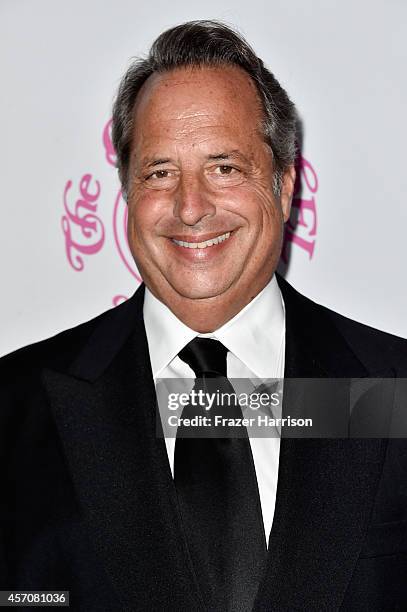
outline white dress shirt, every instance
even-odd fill
[[[197,336],[217,339],[228,349],[227,358],[227,375],[229,379],[259,379],[284,378],[285,342],[285,311],[283,299],[274,275],[267,286],[244,308],[234,317],[216,331],[206,334],[199,334],[188,327],[174,315],[170,309],[161,302],[146,288],[143,311],[153,376],[155,381],[161,378],[173,378],[194,379],[195,375],[191,368],[177,356],[183,347]],[[266,537],[268,542],[273,520],[275,505],[279,463],[280,437],[250,438],[259,491]],[[174,466],[175,437],[166,437],[165,441],[172,474]]]

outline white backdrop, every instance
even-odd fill
[[[407,206],[404,201],[407,185],[405,166],[406,123],[407,5],[403,0],[326,0],[208,1],[194,5],[188,1],[169,2],[106,1],[4,0],[0,1],[1,131],[1,211],[0,240],[2,281],[0,355],[88,319],[132,293],[138,283],[126,249],[124,234],[124,204],[117,198],[119,186],[104,129],[109,120],[113,94],[131,57],[144,53],[162,30],[188,19],[221,19],[241,30],[296,102],[304,124],[303,156],[311,165],[302,195],[302,220],[291,248],[287,279],[304,294],[346,315],[392,333],[407,337],[407,291],[405,279]]]

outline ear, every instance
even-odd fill
[[[280,198],[281,206],[283,214],[284,222],[288,221],[290,214],[292,199],[293,197],[296,173],[294,165],[290,165],[286,170],[283,175]]]

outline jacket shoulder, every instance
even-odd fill
[[[330,320],[343,337],[346,342],[362,363],[366,365],[367,369],[372,372],[388,367],[396,367],[402,362],[406,362],[407,358],[407,340],[403,338],[375,328],[345,316],[320,304],[313,303],[316,309]]]
[[[40,370],[45,367],[49,367],[53,369],[67,369],[96,329],[113,317],[115,309],[110,309],[93,318],[76,326],[62,331],[53,336],[18,349],[0,358],[0,380],[6,382],[18,375],[31,374]]]
[[[348,347],[369,372],[373,374],[385,369],[402,367],[403,372],[407,372],[407,340],[392,334],[379,330],[350,318],[314,301],[300,293],[289,284],[285,279],[278,275],[277,279],[285,302],[291,312],[291,320],[297,331],[304,334],[310,341],[324,346],[326,351],[335,350],[338,338]]]

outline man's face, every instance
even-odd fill
[[[134,128],[129,175],[129,218],[128,235],[130,248],[146,284],[157,297],[171,308],[186,299],[190,306],[209,299],[213,305],[249,302],[269,281],[277,265],[281,251],[284,220],[288,219],[294,179],[293,167],[284,175],[281,198],[273,194],[273,156],[261,132],[262,109],[255,88],[248,75],[237,67],[182,69],[150,77],[144,85],[136,102]]]

